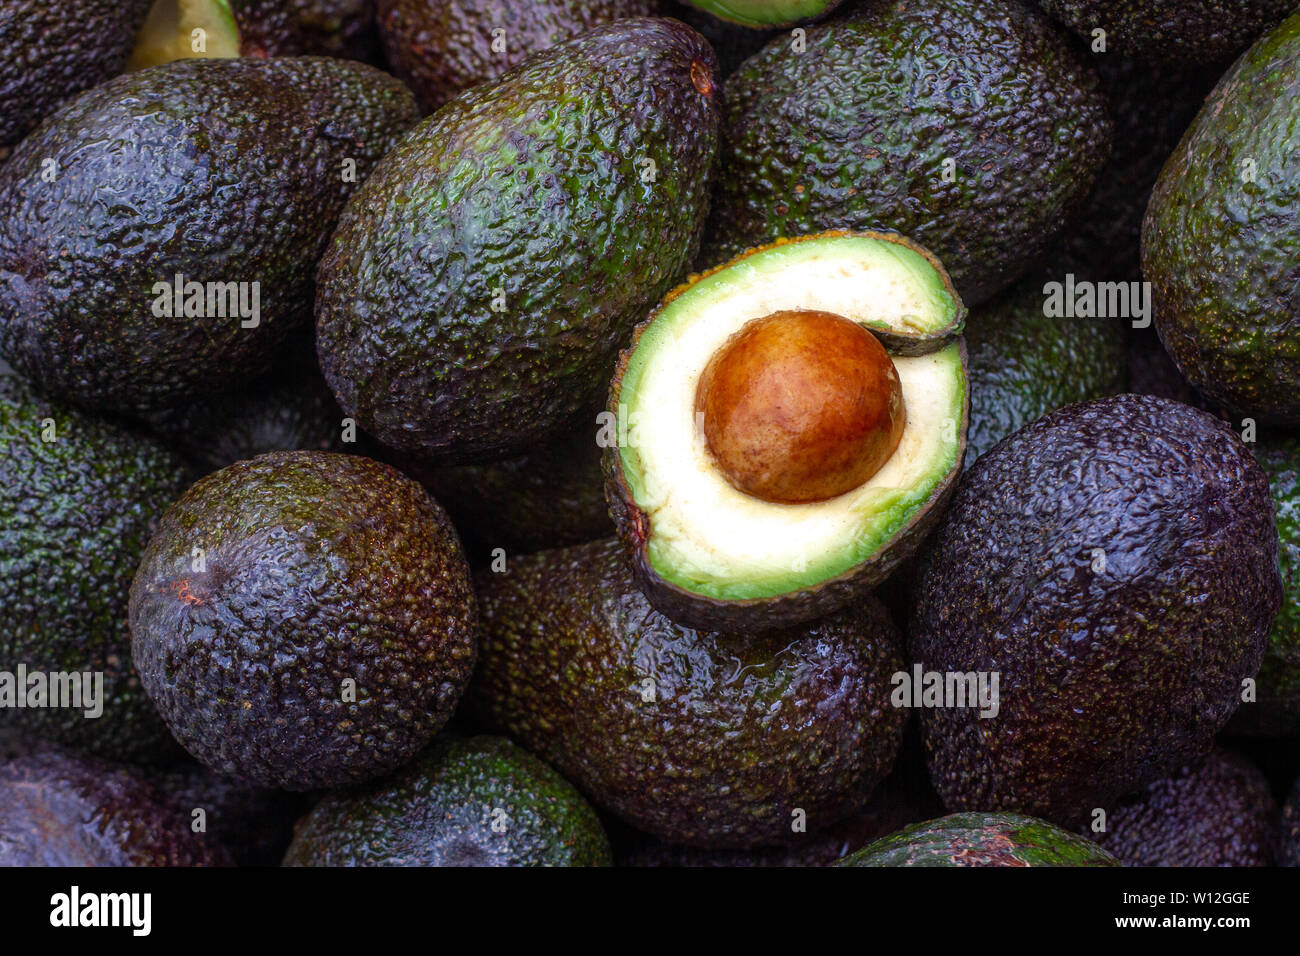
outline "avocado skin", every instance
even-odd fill
[[[653,16],[659,12],[659,0],[449,0],[435,5],[422,0],[377,0],[377,15],[381,39],[394,73],[409,85],[428,112],[436,109],[463,90],[494,80],[532,55],[594,27],[622,18]],[[505,29],[506,51],[497,52],[492,49],[495,29]]]
[[[1279,837],[1277,861],[1279,866],[1294,867],[1300,866],[1300,779],[1297,779],[1283,808]]]
[[[1143,272],[1152,285],[1155,324],[1163,344],[1191,384],[1220,402],[1266,423],[1300,425],[1300,400],[1293,384],[1300,378],[1300,291],[1295,284],[1295,263],[1300,254],[1300,176],[1293,159],[1300,146],[1300,122],[1292,107],[1300,92],[1300,17],[1297,13],[1255,44],[1222,78],[1159,177],[1146,212],[1142,238]],[[1255,181],[1242,181],[1245,160],[1253,160]]]
[[[414,101],[397,80],[352,60],[298,58],[179,61],[120,77],[79,96],[27,138],[0,174],[0,354],[44,391],[101,410],[143,413],[184,403],[224,382],[228,385],[265,370],[276,348],[310,317],[313,269],[353,183],[342,182],[343,160],[355,159],[359,179],[417,117]],[[261,316],[257,328],[242,328],[239,318],[158,318],[153,313],[155,282],[172,283],[176,273],[198,282],[260,282]],[[49,158],[59,163],[55,182],[41,182],[42,163]],[[113,184],[112,204],[103,198],[108,184]]]
[[[841,861],[836,865],[856,867],[883,867],[906,866],[931,867],[1120,866],[1119,862],[1107,852],[1084,838],[1061,829],[1043,820],[1012,813],[966,812],[912,825],[878,841]]]
[[[1205,756],[1161,780],[1108,811],[1105,833],[1083,832],[1128,866],[1223,867],[1273,866],[1274,840],[1278,809],[1264,775],[1247,758],[1217,748]]]
[[[94,418],[39,398],[25,382],[12,374],[0,374],[0,669],[12,671],[21,663],[31,671],[103,672],[103,714],[88,720],[82,711],[62,708],[0,708],[0,727],[42,736],[112,759],[146,763],[174,755],[176,746],[143,689],[131,661],[127,613],[129,588],[138,560],[159,516],[189,480],[185,464],[155,441],[115,423]],[[55,442],[41,440],[46,419],[53,419]]]
[[[0,162],[15,144],[66,99],[122,72],[152,0],[69,0],[54,5],[46,0],[0,0]]]
[[[611,862],[609,844],[596,813],[572,785],[541,761],[503,737],[479,736],[468,739],[440,741],[396,776],[363,790],[329,795],[300,824],[283,863],[288,866],[608,866]],[[503,832],[493,832],[494,820],[505,824]]]
[[[142,558],[131,592],[133,655],[144,686],[178,741],[210,769],[255,785],[307,790],[362,782],[391,771],[417,753],[447,721],[469,679],[475,659],[475,605],[467,566],[448,518],[421,487],[389,467],[354,455],[301,451],[273,453],[230,466],[197,482],[166,512]],[[346,700],[346,679],[355,680],[355,701]],[[201,549],[206,566],[194,569],[195,548]]]
[[[228,855],[215,839],[192,831],[190,819],[179,812],[153,785],[134,771],[56,747],[39,749],[0,764],[0,866],[138,867],[145,866],[230,866]]]
[[[317,306],[318,350],[323,371],[342,407],[371,435],[398,450],[449,465],[509,457],[557,435],[571,419],[600,398],[620,344],[634,324],[677,280],[697,250],[708,201],[708,177],[717,142],[714,55],[700,36],[675,20],[629,19],[595,29],[539,54],[492,86],[467,91],[421,125],[391,154],[350,202],[320,267]],[[637,156],[655,161],[657,182],[641,183]],[[491,311],[496,288],[504,290],[507,312]]]
[[[1062,408],[1023,428],[982,457],[966,476],[920,564],[920,576],[910,628],[910,661],[936,671],[999,671],[1002,710],[987,722],[967,708],[929,708],[921,714],[933,783],[948,809],[1016,809],[1069,827],[1205,753],[1240,701],[1241,681],[1259,671],[1268,630],[1281,602],[1276,530],[1266,476],[1233,431],[1206,413],[1155,397],[1123,395]],[[1106,572],[1093,572],[1094,548],[1104,549]]]
[[[1111,125],[1096,76],[1085,60],[1039,11],[1015,2],[991,4],[978,0],[871,0],[848,17],[808,28],[806,52],[792,53],[788,37],[778,37],[727,80],[717,191],[703,260],[710,264],[770,239],[835,228],[895,230],[920,242],[943,260],[968,306],[977,304],[1011,283],[1042,252],[1085,198],[1110,149]],[[956,160],[956,182],[942,183],[942,165],[949,158]]]
[[[792,810],[804,809],[810,830],[831,825],[861,807],[893,765],[906,715],[889,704],[890,676],[901,668],[898,633],[877,601],[869,597],[845,612],[800,629],[759,635],[697,632],[680,627],[653,610],[636,588],[613,539],[511,559],[504,574],[484,573],[478,579],[483,621],[482,648],[473,699],[483,719],[553,765],[598,804],[640,830],[671,843],[702,847],[743,848],[791,841]],[[645,701],[646,680],[653,681],[654,701]]]

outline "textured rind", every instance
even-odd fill
[[[1070,826],[1204,754],[1239,702],[1242,680],[1255,675],[1263,658],[1265,636],[1281,602],[1276,531],[1266,477],[1236,433],[1206,413],[1161,398],[1124,395],[1060,409],[1018,431],[981,458],[967,475],[922,561],[910,630],[910,660],[930,670],[1000,672],[1000,715],[984,720],[967,708],[928,708],[922,715],[932,781],[948,809],[1017,810]],[[1098,548],[1104,554],[1105,570],[1095,570]]]
[[[620,19],[656,15],[662,5],[656,0],[447,0],[433,5],[425,0],[377,0],[377,17],[382,44],[395,74],[405,81],[428,111],[436,109],[463,90],[496,79],[532,55],[590,29]],[[494,30],[503,30],[504,52],[493,51]]]
[[[0,763],[0,867],[31,866],[104,867],[183,866],[221,866],[230,862],[224,849],[215,838],[193,832],[190,818],[179,811],[156,788],[134,772],[97,759],[50,747]]]
[[[617,350],[635,321],[678,280],[697,251],[708,202],[709,173],[716,147],[716,82],[714,54],[698,34],[672,20],[630,19],[606,25],[537,55],[492,86],[467,91],[423,123],[386,159],[349,204],[320,267],[316,316],[321,367],[345,411],[377,439],[401,451],[452,464],[508,457],[552,436],[599,397]],[[654,161],[655,182],[642,182],[640,159]],[[505,295],[505,312],[492,311],[499,290]]]
[[[1059,828],[1045,821],[1017,814],[969,812],[915,824],[876,842],[839,862],[840,866],[867,867],[915,866],[935,867],[1121,866],[1114,857],[1087,839]]]
[[[1087,194],[1110,149],[1111,125],[1096,75],[1043,14],[1017,2],[992,4],[979,0],[873,0],[846,18],[808,28],[805,53],[793,53],[789,36],[779,36],[727,80],[717,191],[704,256],[713,262],[772,238],[834,228],[895,230],[922,243],[944,262],[967,304],[975,305],[1011,283],[1048,245]],[[956,181],[943,182],[943,163],[956,161]]]
[[[1038,0],[1045,9],[1091,43],[1094,29],[1105,29],[1107,51],[1149,60],[1185,63],[1203,67],[1231,59],[1261,34],[1284,18],[1294,7],[1294,0]]]
[[[1214,399],[1265,422],[1300,425],[1300,320],[1300,168],[1294,160],[1300,145],[1300,115],[1293,106],[1300,95],[1300,16],[1298,12],[1252,47],[1220,81],[1158,178],[1143,222],[1142,271],[1151,284],[1155,324],[1164,345],[1190,383]]]
[[[1279,835],[1277,860],[1279,866],[1300,867],[1300,779],[1297,779],[1283,808]]]
[[[145,762],[172,756],[176,746],[140,684],[131,660],[127,619],[129,587],[139,558],[159,516],[188,483],[185,464],[152,439],[111,423],[44,401],[14,374],[0,374],[0,671],[15,672],[19,664],[38,672],[99,672],[103,674],[103,714],[88,720],[82,710],[62,708],[0,708],[0,728],[19,728],[112,759]],[[53,420],[54,441],[43,441],[47,420]]]
[[[1083,832],[1128,866],[1195,867],[1273,866],[1277,808],[1266,777],[1249,761],[1239,755],[1217,749],[1169,777],[1151,784],[1143,791],[1107,812],[1105,833]]]
[[[264,371],[275,348],[310,317],[313,271],[335,220],[356,184],[344,180],[344,159],[354,159],[358,181],[418,117],[413,97],[396,79],[360,63],[318,56],[269,59],[186,60],[119,77],[79,96],[27,138],[0,173],[0,353],[44,390],[98,409],[143,413],[187,401],[221,381],[229,384]],[[260,325],[244,329],[239,318],[156,317],[154,283],[171,283],[179,272],[188,282],[260,282]],[[42,181],[47,159],[58,164],[54,182]]]
[[[511,560],[505,574],[484,573],[478,581],[483,618],[482,652],[472,699],[486,721],[559,769],[595,802],[641,830],[668,842],[701,847],[739,848],[790,842],[793,809],[804,809],[809,830],[829,826],[860,808],[893,766],[906,714],[889,703],[890,676],[901,668],[898,633],[879,603],[870,597],[838,615],[800,629],[758,635],[696,632],[679,627],[652,609],[635,586],[613,539]]]
[[[274,453],[230,466],[197,482],[166,512],[142,559],[131,590],[132,652],[144,686],[181,745],[212,770],[258,785],[304,790],[362,782],[393,770],[421,750],[449,718],[468,681],[476,657],[475,604],[467,566],[448,518],[422,488],[390,467],[353,455],[301,451]],[[344,681],[355,681],[355,700],[349,700]],[[195,569],[195,549],[201,549],[203,568]]]
[[[46,116],[55,110],[60,102],[123,71],[139,28],[151,4],[151,0],[67,0],[58,4],[43,0],[5,0],[0,5],[0,158]]]
[[[287,866],[606,866],[612,863],[608,841],[597,815],[576,789],[545,763],[504,738],[483,736],[440,742],[392,778],[361,791],[328,795],[299,825],[284,861]]]

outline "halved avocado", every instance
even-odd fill
[[[632,347],[621,354],[608,402],[623,441],[605,450],[606,496],[639,585],[656,608],[685,626],[721,630],[786,626],[820,617],[872,589],[916,549],[954,488],[964,457],[969,405],[962,326],[967,312],[942,265],[924,249],[898,235],[836,231],[765,245],[692,279],[672,293],[636,332]]]
[[[137,70],[183,59],[257,57],[300,54],[307,51],[299,25],[289,5],[280,0],[155,0],[137,40],[128,65],[128,70]],[[196,50],[197,30],[202,30],[202,42]]]
[[[837,8],[842,0],[685,0],[690,4],[723,20],[753,28],[769,28],[786,26],[822,16]]]

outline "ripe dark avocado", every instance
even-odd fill
[[[178,741],[210,769],[258,785],[307,790],[362,782],[390,772],[417,753],[447,721],[471,675],[476,649],[474,601],[468,569],[448,518],[420,486],[388,466],[355,455],[300,451],[274,453],[234,464],[197,482],[166,512],[142,559],[130,592],[133,653],[143,684]]]
[[[828,15],[838,7],[843,0],[684,0],[688,3],[727,22],[758,29],[790,26],[796,23]]]
[[[1107,812],[1105,832],[1082,831],[1127,866],[1187,866],[1208,867],[1273,865],[1277,808],[1265,776],[1244,757],[1218,748],[1172,775],[1154,783]]]
[[[483,619],[482,648],[473,699],[486,722],[556,767],[595,803],[643,831],[671,843],[705,847],[738,848],[786,843],[799,836],[792,826],[803,819],[809,831],[832,825],[861,807],[892,766],[902,734],[905,713],[889,704],[890,676],[901,668],[898,633],[875,598],[867,598],[843,613],[802,628],[762,634],[699,632],[682,628],[652,609],[636,587],[613,539],[509,560],[505,573],[483,573],[478,580]]]
[[[46,748],[0,763],[0,867],[32,866],[109,867],[230,865],[226,852],[214,838],[193,831],[191,820],[170,803],[167,797],[134,771],[59,748]]]
[[[1300,424],[1300,303],[1294,265],[1300,255],[1300,169],[1294,160],[1300,145],[1300,124],[1295,120],[1294,103],[1300,95],[1300,16],[1298,12],[1252,46],[1219,82],[1159,177],[1147,209],[1142,238],[1143,273],[1152,284],[1155,321],[1161,340],[1187,379],[1210,397],[1260,421],[1286,425]]]
[[[398,81],[370,67],[344,59],[298,58],[179,61],[120,77],[79,96],[23,142],[0,174],[0,354],[43,390],[99,410],[144,413],[191,401],[220,382],[229,387],[266,369],[278,346],[310,318],[314,266],[354,182],[345,181],[345,160],[353,160],[360,180],[417,117],[414,100]],[[168,315],[176,275],[207,288],[184,302],[189,316]],[[229,307],[233,298],[243,301],[248,319]],[[255,290],[260,314],[250,314]]]
[[[349,204],[320,267],[316,309],[319,353],[323,370],[342,407],[364,430],[397,450],[449,464],[507,458],[556,435],[602,393],[617,351],[635,323],[678,279],[696,252],[708,200],[708,177],[716,146],[716,79],[713,53],[698,34],[676,21],[644,18],[617,21],[542,52],[492,85],[467,91],[422,124],[390,155]]]
[[[1283,809],[1278,845],[1277,861],[1279,866],[1300,867],[1300,779],[1297,779],[1291,790]]]
[[[839,862],[840,866],[867,867],[917,866],[936,867],[1121,866],[1114,857],[1088,840],[1045,821],[1013,813],[966,812],[915,824],[880,840]]]
[[[933,783],[948,809],[1014,809],[1073,827],[1097,807],[1105,807],[1204,754],[1240,702],[1244,680],[1259,670],[1266,635],[1281,602],[1276,530],[1266,476],[1233,430],[1206,413],[1156,397],[1123,395],[1062,408],[1025,427],[984,455],[967,474],[922,560],[910,635],[910,660],[933,672],[999,672],[1001,707],[995,719],[982,719],[972,708],[928,708],[921,713]]]
[[[45,0],[0,0],[0,163],[13,146],[66,99],[123,71],[135,37],[149,7],[149,0],[70,0],[56,4]]]
[[[435,4],[420,0],[377,0],[377,18],[381,40],[395,74],[409,85],[426,109],[432,111],[465,89],[494,80],[532,55],[594,27],[619,19],[655,15],[659,10],[659,0],[447,0]]]
[[[135,762],[157,760],[175,753],[171,737],[142,688],[131,661],[127,615],[129,588],[139,558],[159,516],[189,480],[183,463],[154,440],[122,427],[40,399],[25,382],[11,373],[0,375],[0,670],[15,675],[20,664],[31,673],[103,673],[102,716],[86,718],[85,709],[44,707],[18,708],[0,692],[0,728],[17,728],[110,758]]]
[[[606,866],[611,862],[608,841],[596,813],[571,784],[544,763],[503,737],[480,736],[440,742],[394,777],[371,785],[364,790],[329,795],[299,825],[284,861],[287,866]]]
[[[992,4],[982,0],[870,0],[847,17],[807,29],[806,49],[797,53],[789,36],[780,35],[738,69],[727,82],[716,192],[704,258],[710,264],[772,239],[828,229],[895,230],[924,245],[943,261],[967,305],[977,305],[1016,279],[1050,243],[1085,197],[1110,151],[1111,125],[1097,79],[1087,62],[1041,12],[1015,1]]]

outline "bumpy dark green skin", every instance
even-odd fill
[[[62,101],[123,71],[135,38],[152,0],[75,0],[54,4],[44,0],[1,0],[0,5],[0,159]]]
[[[609,843],[597,815],[572,785],[541,761],[505,738],[482,736],[438,743],[394,778],[357,792],[327,796],[300,824],[283,863],[289,866],[606,866],[611,864]]]
[[[789,36],[780,36],[738,70],[727,83],[717,194],[704,258],[709,264],[767,240],[833,228],[895,230],[919,242],[942,259],[967,305],[976,305],[1013,281],[1044,250],[1085,196],[1109,152],[1111,126],[1097,80],[1087,63],[1041,13],[1013,2],[992,4],[979,0],[872,0],[849,17],[807,29],[807,51],[795,54]],[[944,182],[944,160],[956,161],[955,182]]]
[[[1237,54],[1261,34],[1284,18],[1294,7],[1294,0],[1038,0],[1045,9],[1092,43],[1094,29],[1105,29],[1108,51],[1155,61],[1166,61],[1200,65],[1226,62]]]
[[[1298,779],[1292,789],[1283,809],[1278,845],[1277,861],[1280,866],[1300,867],[1300,779]]]
[[[559,769],[597,803],[641,830],[669,842],[702,847],[739,848],[790,842],[794,809],[804,809],[809,830],[829,826],[858,809],[891,768],[901,739],[904,712],[889,705],[890,675],[901,668],[897,631],[874,598],[803,629],[753,635],[690,631],[654,611],[635,586],[614,540],[608,540],[511,560],[504,574],[485,573],[478,579],[484,626],[474,701],[486,720]]]
[[[967,468],[1004,437],[1048,412],[1071,403],[1115,394],[1125,388],[1126,356],[1122,320],[1051,317],[1043,315],[1043,281],[1037,278],[1028,280],[971,315],[965,329],[971,407],[965,464]]]
[[[377,19],[382,44],[395,74],[408,84],[428,111],[434,110],[463,90],[494,80],[532,55],[594,27],[620,19],[655,15],[659,10],[659,0],[446,0],[435,5],[421,0],[377,0]],[[504,30],[505,51],[493,51],[494,30]]]
[[[1300,320],[1300,291],[1295,264],[1300,256],[1300,169],[1294,158],[1300,147],[1300,117],[1293,108],[1300,91],[1300,12],[1259,41],[1223,77],[1162,172],[1151,197],[1143,227],[1142,270],[1152,285],[1156,327],[1164,344],[1188,380],[1211,397],[1260,420],[1292,425],[1300,424]]]
[[[82,710],[48,708],[0,709],[0,728],[20,728],[109,758],[140,762],[172,755],[175,746],[140,684],[131,660],[127,612],[129,588],[138,560],[159,516],[183,489],[189,477],[182,462],[152,439],[40,399],[17,376],[0,374],[0,670],[12,672],[22,663],[31,671],[103,672],[104,711],[100,718],[86,719]],[[52,418],[56,441],[42,441],[43,429]]]
[[[696,253],[708,201],[708,177],[716,147],[715,60],[703,38],[675,20],[631,19],[600,27],[534,57],[494,85],[466,92],[429,119],[386,159],[349,204],[320,267],[317,303],[318,346],[323,370],[340,403],[365,430],[396,449],[452,463],[509,457],[553,436],[602,394],[618,347],[649,306],[668,290]],[[639,157],[655,162],[654,182],[643,182]],[[504,290],[506,312],[492,311],[496,289]]]
[[[375,69],[343,59],[306,58],[193,60],[171,63],[118,78],[80,96],[23,142],[0,175],[0,351],[16,369],[50,392],[99,409],[140,412],[169,407],[212,389],[214,381],[229,385],[265,369],[277,346],[310,315],[313,270],[339,212],[356,183],[343,181],[343,161],[354,159],[359,180],[417,117],[414,100],[399,82]],[[260,325],[243,329],[240,318],[160,318],[153,313],[155,282],[171,283],[177,273],[197,282],[260,282]],[[46,159],[58,163],[55,182],[40,179]]]
[[[421,487],[392,468],[359,456],[302,451],[274,453],[230,466],[197,482],[166,512],[142,558],[131,592],[132,653],[146,689],[179,742],[212,770],[259,785],[304,790],[362,782],[389,772],[418,752],[447,721],[472,672],[476,648],[474,599],[467,566],[448,518]],[[201,549],[206,566],[194,569],[195,549]]]
[[[1281,604],[1276,531],[1266,477],[1236,433],[1204,412],[1154,397],[1124,395],[1060,409],[1023,428],[989,452],[968,472],[922,562],[910,632],[910,658],[928,670],[1000,672],[1001,710],[995,719],[980,719],[973,709],[933,708],[922,712],[932,780],[948,808],[1017,810],[1070,826],[1205,753],[1240,701],[1242,681],[1258,672],[1269,627]],[[1105,569],[1097,569],[1096,548],[1104,551]]]
[[[939,867],[1116,866],[1121,865],[1114,857],[1088,840],[1041,820],[1015,813],[956,813],[940,819],[915,824],[880,840],[843,860],[837,865],[860,867],[885,867],[902,866]]]
[[[166,797],[136,773],[99,760],[54,748],[24,755],[0,764],[0,867],[23,866],[121,867],[230,865],[225,849],[212,836],[193,832],[190,818],[173,806]]]
[[[1148,786],[1145,790],[1112,809],[1107,808],[1106,832],[1082,831],[1128,866],[1187,866],[1210,867],[1272,866],[1277,808],[1265,776],[1244,757],[1218,749],[1171,775]]]

